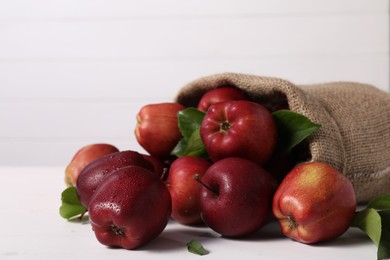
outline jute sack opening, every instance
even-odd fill
[[[204,77],[191,82],[180,89],[174,100],[188,107],[195,107],[203,94],[209,90],[224,86],[236,87],[242,90],[255,102],[261,103],[271,109],[287,102],[290,110],[304,115],[314,122],[321,125],[320,129],[308,138],[306,147],[309,157],[308,161],[320,161],[330,164],[341,172],[351,180],[359,203],[365,203],[376,196],[390,193],[390,94],[369,85],[352,82],[337,82],[309,85],[296,85],[283,79],[235,73],[224,73]]]

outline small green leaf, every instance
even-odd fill
[[[207,252],[204,248],[202,244],[198,241],[194,239],[191,240],[191,241],[187,243],[187,250],[192,253],[200,255],[204,255],[208,253]]]
[[[381,238],[381,229],[382,231],[381,217],[378,212],[374,209],[370,208],[366,208],[366,209],[356,213],[352,221],[351,226],[359,228],[367,234],[374,243],[378,246]]]
[[[311,121],[305,116],[290,110],[279,110],[272,113],[278,132],[278,147],[277,149],[279,153],[285,153],[289,151],[302,141],[305,139],[318,129],[320,128],[320,125],[316,124]]]
[[[186,140],[188,140],[196,129],[199,129],[205,114],[203,111],[198,110],[195,108],[188,108],[178,112],[178,125],[181,133]]]
[[[82,216],[86,212],[86,208],[82,205],[78,197],[76,188],[74,187],[69,187],[62,192],[61,197],[62,204],[59,210],[61,216],[64,218],[69,220],[78,216]]]
[[[375,198],[368,203],[367,208],[373,208],[377,210],[390,210],[390,194],[386,194],[388,195],[382,195]]]

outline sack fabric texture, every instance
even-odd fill
[[[306,85],[297,85],[283,79],[236,73],[222,73],[199,78],[182,87],[177,94],[175,101],[189,107],[195,107],[204,93],[210,90],[224,86],[237,87],[246,93],[252,101],[262,104],[272,110],[276,107],[287,103],[290,110],[302,114],[321,126],[318,130],[307,139],[306,153],[310,156],[308,161],[319,161],[327,163],[334,167],[350,179],[354,187],[358,203],[364,203],[379,195],[390,193],[390,94],[380,90],[370,85],[353,82],[335,82]]]

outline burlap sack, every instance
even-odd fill
[[[330,164],[344,174],[352,181],[356,194],[358,202],[366,202],[378,195],[390,193],[390,94],[369,85],[350,82],[338,82],[310,85],[297,85],[282,79],[234,73],[224,73],[200,78],[190,83],[179,90],[175,100],[186,106],[196,106],[201,97],[206,91],[223,86],[233,86],[241,89],[248,94],[251,100],[262,104],[271,109],[286,102],[291,110],[304,115],[314,122],[321,125],[320,129],[307,139],[307,152],[310,157],[309,161],[320,161]]]

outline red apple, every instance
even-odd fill
[[[265,225],[271,216],[271,208],[272,198],[277,186],[276,180],[267,172],[255,163],[249,160],[241,158],[226,158],[213,164],[206,172],[200,180],[202,184],[199,195],[200,201],[201,214],[204,221],[211,229],[224,236],[229,237],[240,237],[248,235],[255,232]]]
[[[171,157],[171,152],[182,137],[182,136],[178,127],[178,120],[177,113],[186,108],[178,103],[159,103],[157,104],[149,104],[142,107],[137,115],[137,125],[135,129],[135,135],[138,142],[148,153],[162,159],[167,159]]]
[[[121,168],[129,166],[139,166],[152,171],[154,170],[153,165],[142,156],[142,155],[135,151],[128,150],[114,153],[101,157],[92,162],[87,166],[83,170],[80,174],[77,183],[76,187],[79,198],[81,203],[84,207],[88,208],[89,203],[92,196],[95,191],[103,182],[106,177]]]
[[[119,169],[107,177],[105,181],[101,184],[92,198],[88,209],[90,221],[93,230],[98,241],[104,245],[112,247],[121,247],[127,249],[134,249],[144,245],[159,235],[164,229],[168,222],[171,210],[171,201],[169,193],[161,179],[154,173],[144,168],[136,166],[130,166]]]
[[[273,204],[273,214],[278,220],[280,224],[282,232],[288,237],[300,242],[310,244],[332,239],[337,237],[344,233],[349,227],[356,210],[356,200],[353,187],[349,179],[332,167],[322,162],[307,162],[297,166],[285,177],[274,195]]]
[[[246,94],[241,90],[237,88],[231,87],[221,87],[209,91],[204,94],[203,95],[200,100],[196,109],[206,112],[210,106],[216,103],[235,100],[248,100],[248,98]]]
[[[197,174],[200,178],[212,164],[203,158],[190,156],[185,156],[177,159],[173,162],[170,168],[168,178],[166,183],[172,199],[172,212],[171,217],[181,224],[190,225],[194,225],[203,223],[200,213],[199,200],[199,184],[194,179],[194,175]]]
[[[97,143],[95,144],[90,144],[83,147],[78,150],[73,157],[68,165],[65,170],[65,182],[68,187],[72,186],[76,186],[77,180],[80,173],[87,165],[96,159],[105,155],[120,151],[116,147],[110,144],[102,143]]]
[[[277,143],[277,129],[273,118],[271,112],[261,105],[250,101],[229,101],[215,104],[209,108],[202,122],[200,129],[200,134],[210,158],[214,161],[229,157],[236,157],[245,158],[253,161],[263,166],[272,156]]]

